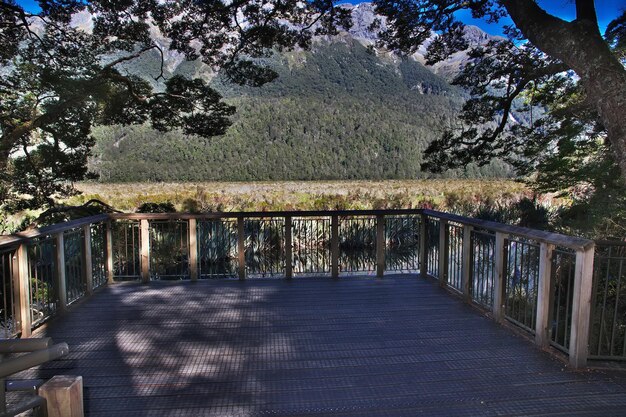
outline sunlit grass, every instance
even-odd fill
[[[68,199],[67,204],[79,204],[93,198],[98,199],[122,211],[133,211],[142,204],[149,202],[156,203],[172,202],[178,211],[189,212],[230,211],[362,209],[425,207],[444,210],[463,205],[490,205],[505,204],[533,194],[523,183],[507,180],[447,180],[344,181],[278,182],[211,182],[189,183],[80,183],[77,187],[84,194]]]

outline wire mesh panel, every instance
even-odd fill
[[[65,269],[66,291],[67,303],[69,304],[84,296],[86,292],[86,286],[84,276],[84,264],[83,260],[84,256],[83,243],[83,229],[82,228],[71,231],[65,232],[64,237]]]
[[[385,271],[401,271],[412,272],[419,271],[419,240],[420,220],[418,216],[385,216]]]
[[[437,219],[428,217],[426,220],[426,253],[427,273],[436,278],[440,278],[439,263],[440,252],[439,251],[439,235],[441,222]]]
[[[118,220],[112,224],[113,262],[113,275],[116,280],[130,280],[139,279],[141,272],[141,264],[140,251],[141,245],[140,236],[140,225],[139,221],[129,220]]]
[[[17,304],[15,298],[14,284],[13,280],[15,263],[14,261],[15,251],[11,250],[0,253],[0,271],[2,282],[1,292],[2,302],[0,314],[0,338],[10,338],[16,336],[18,331],[16,318],[19,314],[16,312]]]
[[[330,273],[331,267],[330,238],[331,240],[331,219],[328,217],[317,218],[305,217],[303,218],[292,218],[292,257],[294,275],[306,275],[310,274],[319,275],[325,275]]]
[[[199,273],[199,278],[203,279],[212,278],[232,278],[237,276],[238,261],[237,252],[237,221],[232,219],[218,219],[214,220],[205,220],[197,222],[197,230]]]
[[[92,288],[95,289],[104,285],[107,281],[106,272],[106,225],[103,223],[98,223],[96,224],[92,224],[90,229],[91,237],[91,247],[92,269]]]
[[[597,359],[626,360],[626,244],[621,245],[596,245],[596,254],[594,264],[594,277],[592,315],[592,324],[590,340],[590,357]]]
[[[471,284],[470,288],[472,300],[479,304],[489,308],[493,307],[494,290],[495,252],[495,235],[487,232],[474,230],[471,233],[471,263],[472,265],[470,279]]]
[[[370,273],[376,271],[376,218],[369,216],[367,217],[344,217],[339,219],[339,261],[340,271],[348,273]]]
[[[257,277],[285,276],[285,256],[284,245],[285,241],[284,236],[285,226],[283,218],[268,218],[266,219],[245,219],[244,224],[245,248],[245,256],[247,276],[252,278]]]
[[[57,288],[56,241],[53,237],[45,237],[32,240],[28,245],[28,263],[30,275],[29,284],[29,292],[31,311],[31,323],[34,326],[44,321],[56,312],[58,303]]]
[[[534,334],[536,319],[540,247],[537,243],[519,239],[510,239],[506,241],[505,272],[505,312],[507,319]]]
[[[551,280],[553,287],[552,292],[551,333],[551,344],[565,352],[569,350],[574,280],[576,253],[570,250],[557,248],[553,251],[551,268],[552,274]]]
[[[165,280],[189,278],[189,264],[188,260],[189,250],[188,222],[185,220],[168,220],[164,221],[156,220],[149,221],[150,251],[150,277],[154,280]]]
[[[448,286],[461,292],[463,291],[462,274],[463,254],[463,226],[458,224],[448,223]]]

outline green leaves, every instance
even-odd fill
[[[149,102],[151,123],[156,130],[167,131],[179,127],[187,134],[193,134],[204,137],[208,137],[223,134],[231,122],[228,117],[234,114],[235,108],[222,102],[220,94],[200,79],[189,80],[179,76],[175,76],[166,81],[166,88],[164,93],[156,94]]]
[[[168,73],[167,61],[173,51],[182,52],[188,60],[200,59],[216,72],[223,71],[232,81],[242,85],[259,86],[276,79],[276,72],[249,59],[268,56],[272,51],[307,45],[313,30],[325,27],[328,32],[338,23],[347,24],[345,12],[335,11],[331,1],[300,2],[296,0],[222,2],[218,1],[94,0],[87,2],[67,0],[39,0],[41,14],[31,15],[13,1],[0,3],[0,39],[4,47],[0,50],[0,135],[0,188],[3,194],[0,209],[35,208],[54,204],[54,199],[73,193],[71,183],[83,177],[93,141],[90,136],[91,127],[97,125],[150,123],[161,132],[179,128],[186,134],[207,138],[223,134],[231,123],[234,107],[223,102],[221,95],[192,73],[189,77]],[[156,55],[159,60],[154,75],[132,70],[134,66]]]
[[[465,1],[443,0],[396,1],[376,0],[377,10],[387,17],[388,28],[382,39],[391,48],[411,54],[424,43],[432,30],[438,34],[428,47],[428,63],[433,64],[467,47],[460,38],[461,30],[454,18],[455,10],[470,9],[473,17],[494,21],[508,13],[516,24],[504,30],[509,40],[493,40],[482,45],[475,45],[466,52],[471,61],[462,68],[454,83],[466,89],[470,95],[462,110],[458,123],[429,145],[422,168],[434,172],[441,172],[473,162],[484,165],[497,156],[510,163],[537,190],[570,194],[574,202],[573,209],[563,215],[587,230],[592,224],[606,225],[605,234],[614,234],[608,228],[625,230],[626,216],[624,209],[626,158],[622,115],[624,111],[626,13],[608,25],[604,43],[597,29],[597,22],[589,22],[589,16],[595,17],[593,2],[577,2],[580,15],[571,23],[549,15],[532,1]]]

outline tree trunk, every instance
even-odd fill
[[[599,32],[596,20],[588,17],[596,16],[591,3],[591,7],[578,7],[586,13],[572,22],[567,22],[550,15],[531,0],[504,0],[503,3],[517,27],[538,48],[547,54],[560,60],[576,72],[586,93],[587,99],[596,109],[607,132],[607,138],[621,172],[622,179],[626,181],[626,124],[624,119],[626,115],[626,70],[618,59],[613,54]]]
[[[612,71],[610,67],[603,67],[591,73],[582,80],[588,99],[594,103],[596,108],[607,131],[607,139],[610,143],[613,151],[614,157],[619,166],[623,179],[626,181],[626,76],[617,72]]]

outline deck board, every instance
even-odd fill
[[[86,416],[317,416],[514,415],[624,415],[626,408],[626,374],[618,371],[571,371],[561,361],[541,351],[524,338],[484,317],[480,312],[447,293],[432,282],[411,276],[390,276],[383,279],[319,279],[177,282],[156,282],[146,285],[128,283],[109,286],[35,333],[39,336],[49,336],[69,344],[69,356],[20,375],[24,377],[50,377],[58,373],[84,376]]]

